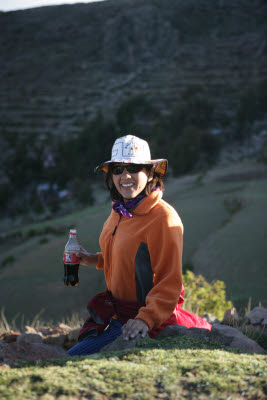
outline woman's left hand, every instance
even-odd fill
[[[142,337],[145,337],[149,329],[148,325],[142,320],[140,319],[129,319],[126,324],[123,325],[122,330],[122,334],[124,339],[127,340],[133,339],[140,333]]]

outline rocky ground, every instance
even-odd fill
[[[0,332],[0,369],[7,369],[18,366],[21,361],[35,362],[50,359],[57,359],[68,356],[66,351],[78,342],[79,328],[73,329],[69,326],[62,323],[55,327],[43,327],[38,330],[26,325],[23,332],[10,331]],[[248,315],[246,327],[242,329],[245,334],[239,329],[233,326],[238,326],[239,318],[235,308],[227,310],[221,322],[208,313],[202,316],[211,323],[212,327],[211,331],[197,328],[187,328],[180,325],[167,327],[158,335],[157,339],[164,339],[170,336],[186,336],[191,338],[203,340],[207,343],[216,342],[233,349],[237,349],[241,352],[250,353],[264,353],[265,351],[258,343],[249,337],[251,332],[258,332],[258,335],[267,335],[267,309],[263,307],[255,307]],[[138,336],[134,340],[126,341],[121,337],[117,338],[114,342],[101,349],[101,352],[120,350],[136,347],[137,342],[142,339]]]

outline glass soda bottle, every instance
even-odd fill
[[[79,279],[78,275],[79,267],[79,259],[76,255],[76,254],[80,249],[80,247],[77,241],[77,233],[76,229],[71,229],[69,233],[69,239],[65,247],[64,256],[64,285],[69,286],[69,285],[74,286],[78,286]]]

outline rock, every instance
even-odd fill
[[[215,341],[229,347],[242,350],[243,351],[251,353],[263,353],[264,351],[256,342],[250,339],[243,334],[237,329],[227,325],[219,324],[214,323],[210,332],[208,329],[194,328],[187,328],[181,325],[169,326],[165,328],[157,335],[157,339],[163,339],[167,337],[176,335],[181,336],[188,336],[188,337],[200,339],[207,342]]]
[[[0,339],[0,340],[4,340],[8,343],[14,342],[18,339],[17,338],[20,334],[20,333],[15,331],[11,331],[9,332],[5,332],[1,334]]]
[[[0,341],[0,359],[2,362],[11,366],[16,366],[18,360],[23,360],[33,362],[40,361],[48,359],[54,359],[58,358],[67,357],[68,355],[65,350],[60,347],[56,346],[48,345],[41,343],[29,343],[25,342],[21,343],[12,343],[3,345]]]
[[[209,323],[212,324],[221,322],[215,317],[215,316],[209,313],[206,313],[201,317]]]
[[[17,341],[17,343],[21,344],[26,343],[42,343],[43,341],[43,336],[40,332],[38,333],[27,333],[25,332],[18,336]]]
[[[1,352],[8,346],[8,342],[7,344],[4,340],[0,340],[0,360],[1,358]]]
[[[222,324],[226,325],[233,326],[237,324],[239,320],[239,316],[235,307],[226,310],[222,321]]]
[[[143,339],[139,333],[134,339],[128,340],[123,339],[123,336],[121,335],[111,343],[101,348],[99,352],[119,351],[120,350],[129,349],[135,347],[138,342]]]
[[[65,324],[61,323],[60,325],[59,323],[59,326],[53,329],[53,334],[66,334],[70,332],[71,331],[71,327]]]
[[[27,326],[27,324],[24,328],[24,332],[29,333],[37,333],[37,330],[34,328],[30,326]]]
[[[260,323],[265,326],[266,324],[267,326],[267,318],[266,318]]]
[[[63,347],[65,341],[66,335],[62,334],[55,335],[54,333],[54,335],[50,335],[44,338],[43,341],[46,344],[54,345]]]
[[[264,350],[254,341],[243,334],[237,329],[227,325],[219,324],[214,324],[212,327],[210,340],[216,341],[232,348],[238,349],[250,353],[264,353]]]
[[[261,324],[267,317],[267,308],[262,307],[258,306],[258,307],[253,308],[249,314],[248,317],[249,320],[252,325],[257,324]]]
[[[210,331],[206,329],[191,327],[193,328],[188,328],[181,325],[175,325],[173,326],[168,326],[161,331],[157,336],[156,338],[159,339],[163,339],[170,336],[185,336],[207,340],[209,340],[208,339],[210,335]]]
[[[39,333],[40,332],[45,336],[49,336],[47,335],[53,334],[54,329],[50,327],[43,327],[39,329]]]
[[[210,331],[208,329],[192,327],[188,329],[189,331],[189,336],[193,338],[203,339],[207,341],[209,339],[210,335]]]
[[[7,364],[5,363],[1,363],[0,361],[0,369],[5,370],[11,369],[9,368],[11,367]]]
[[[76,328],[78,329],[72,329],[65,338],[64,347],[64,348],[69,349],[74,346],[74,345],[78,343],[78,338],[80,330],[80,328]]]
[[[78,341],[79,331],[80,333],[80,328],[75,328],[77,329],[73,329],[68,333],[67,338],[70,341]]]
[[[167,338],[165,337],[173,336],[177,336],[175,335],[182,336],[187,336],[189,335],[188,328],[185,327],[181,325],[175,325],[173,326],[167,326],[155,337],[158,339]]]

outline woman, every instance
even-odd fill
[[[153,338],[164,326],[180,324],[189,327],[195,326],[210,329],[210,325],[200,318],[179,308],[183,302],[182,267],[183,225],[177,213],[169,204],[162,200],[164,186],[162,180],[167,170],[167,159],[151,160],[150,150],[146,141],[131,135],[127,135],[116,140],[112,149],[111,159],[97,167],[96,171],[103,170],[106,175],[105,180],[113,201],[112,211],[104,225],[100,238],[101,252],[94,254],[88,253],[83,249],[77,254],[82,265],[96,265],[96,269],[104,269],[107,291],[93,297],[88,305],[90,316],[80,331],[79,343],[68,351],[70,355],[90,354],[99,351],[100,348],[116,339],[121,333],[125,340],[134,339],[139,333],[143,338],[148,333]]]

